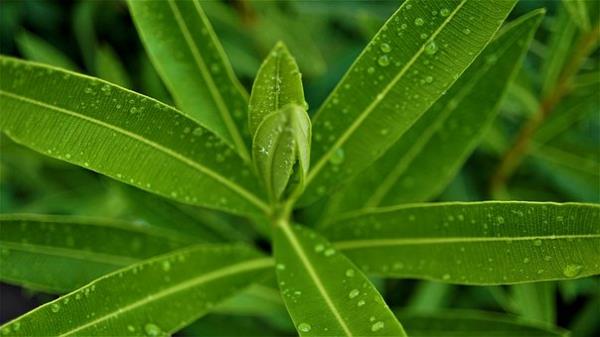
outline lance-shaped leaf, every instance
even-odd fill
[[[304,108],[292,103],[265,117],[256,131],[253,141],[253,159],[258,172],[272,200],[279,200],[287,190],[291,192],[297,189],[302,189],[304,180],[309,167],[310,155],[311,126],[309,117]]]
[[[3,235],[0,239],[0,277],[2,281],[52,293],[61,293],[74,290],[99,277],[115,270],[164,253],[199,242],[195,239],[154,228],[143,227],[112,220],[103,220],[64,216],[26,215],[0,215],[0,231]]]
[[[562,3],[571,17],[572,20],[578,25],[580,29],[586,31],[590,30],[590,20],[587,6],[586,1],[582,0],[562,0]]]
[[[157,336],[170,335],[210,311],[212,307],[263,277],[265,270],[272,267],[272,259],[264,257],[253,250],[241,245],[209,245],[191,247],[172,252],[117,271],[98,279],[83,287],[56,300],[43,305],[1,327],[0,330],[14,336],[140,336]]]
[[[311,230],[300,226],[292,226],[282,222],[275,231],[274,246],[277,276],[284,301],[300,335],[305,336],[405,336],[403,329],[373,285],[344,255],[334,249],[328,241]]]
[[[500,284],[576,278],[600,274],[600,207],[595,204],[514,202],[476,202],[472,203],[448,203],[411,205],[365,210],[341,217],[323,230],[334,245],[365,271],[386,276],[429,279],[462,284]]]
[[[479,337],[484,336],[507,337],[564,337],[569,335],[568,331],[555,327],[550,327],[534,323],[519,321],[516,317],[488,312],[483,312],[455,310],[453,311],[445,311],[433,313],[401,313],[397,316],[402,322],[409,336],[422,337]]]
[[[66,55],[51,44],[45,41],[39,37],[27,31],[22,31],[15,39],[20,51],[27,59],[70,70],[77,70],[77,66]]]
[[[295,60],[282,42],[278,42],[260,67],[253,85],[252,91],[249,103],[249,125],[250,133],[254,136],[262,121],[269,115],[292,103],[303,106],[306,111],[307,108],[304,97],[301,75]]]
[[[337,202],[337,207],[346,210],[384,205],[393,205],[401,203],[425,201],[437,195],[449,182],[473,150],[496,116],[498,106],[509,83],[519,67],[535,31],[543,15],[543,10],[536,10],[514,21],[497,37],[486,48],[479,57],[444,96],[435,103],[389,150],[370,167],[354,179],[344,188],[337,193],[335,198],[342,198]],[[359,193],[365,190],[373,191],[369,193]]]
[[[94,170],[131,185],[186,203],[210,207],[241,214],[256,213],[266,210],[266,204],[255,194],[261,190],[252,174],[252,169],[215,135],[178,111],[157,101],[98,79],[7,57],[0,57],[0,128],[15,141],[50,156]]]
[[[247,125],[247,94],[237,79],[225,54],[198,0],[186,1],[166,0],[168,1],[128,1],[133,19],[152,62],[182,111],[224,139],[237,149],[242,158],[249,160],[248,146],[250,142]]]
[[[476,57],[492,37],[516,1],[482,1],[472,0],[450,1],[425,1],[407,0],[387,22],[372,40],[323,105],[313,120],[314,145],[311,159],[313,167],[307,178],[307,191],[303,201],[307,203],[325,194],[328,190],[362,171],[389,148],[452,84]]]

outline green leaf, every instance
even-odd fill
[[[452,84],[476,57],[492,37],[513,6],[516,1],[481,1],[473,0],[451,1],[425,1],[407,0],[387,22],[372,40],[323,105],[313,120],[314,143],[311,161],[314,165],[307,178],[307,191],[303,200],[305,204],[325,195],[327,191],[363,170],[388,149]]]
[[[278,42],[263,63],[258,71],[253,86],[249,103],[249,125],[250,133],[254,136],[259,126],[266,117],[291,103],[303,106],[305,111],[307,108],[304,97],[301,75],[295,60],[282,42]]]
[[[286,190],[291,191],[303,188],[303,183],[309,167],[310,155],[311,128],[310,119],[304,108],[292,103],[265,117],[256,131],[253,141],[253,160],[266,188],[272,200],[280,200]],[[294,170],[297,165],[296,174],[297,178],[294,177]]]
[[[96,278],[120,268],[191,244],[194,240],[184,236],[176,236],[171,233],[155,228],[136,226],[118,221],[62,216],[28,215],[0,215],[0,231],[2,235],[0,242],[0,277],[2,281],[52,293],[61,293],[74,290]]]
[[[392,277],[429,279],[462,284],[502,284],[576,278],[600,274],[600,263],[597,258],[600,254],[600,206],[594,204],[514,202],[484,202],[419,204],[358,211],[340,217],[323,229],[327,237],[355,263],[367,272]]]
[[[562,0],[562,3],[571,17],[573,21],[578,27],[584,31],[589,31],[591,26],[590,24],[590,20],[586,3],[586,1],[582,0]]]
[[[541,81],[542,85],[542,95],[546,96],[556,85],[562,70],[572,51],[573,42],[576,40],[577,24],[565,9],[567,6],[567,2],[563,0],[563,6],[558,6],[558,12],[555,18],[555,23],[547,44],[548,50],[542,66],[542,77]]]
[[[65,69],[72,70],[77,70],[78,67],[66,55],[51,44],[45,41],[39,37],[29,32],[24,30],[15,39],[21,53],[29,60],[43,63]]]
[[[550,325],[554,324],[556,320],[556,304],[555,299],[556,287],[556,283],[552,282],[541,282],[537,283],[518,284],[511,287],[512,291],[512,302],[514,305],[514,311],[522,316],[524,319]]]
[[[97,49],[96,58],[96,72],[100,78],[127,88],[132,88],[131,80],[124,66],[119,59],[118,55],[115,52],[109,45],[103,45]]]
[[[136,26],[152,62],[182,111],[195,120],[221,137],[236,148],[242,158],[249,161],[250,157],[247,146],[251,143],[247,127],[247,94],[237,79],[225,54],[198,0],[188,1],[166,0],[168,1],[127,1]]]
[[[510,23],[506,29],[492,41],[477,59],[445,95],[434,104],[383,156],[336,194],[335,198],[342,198],[337,204],[346,210],[383,205],[394,205],[400,203],[425,201],[434,197],[444,189],[475,148],[495,118],[498,108],[508,84],[514,76],[520,65],[535,31],[543,15],[543,10],[536,10]],[[359,193],[365,190],[373,191],[369,193]]]
[[[157,101],[98,79],[7,57],[0,57],[0,111],[2,118],[0,126],[7,135],[17,142],[53,157],[91,169],[126,183],[185,203],[215,208],[241,214],[259,214],[267,209],[266,204],[255,193],[262,191],[252,175],[252,169],[247,165],[223,142],[216,136],[176,110]]]
[[[486,312],[455,310],[427,314],[417,313],[402,313],[398,314],[399,319],[402,321],[408,334],[412,337],[479,337],[484,336],[507,337],[552,337],[567,336],[568,332],[556,327],[545,327],[538,324],[520,321],[512,316]]]
[[[183,249],[130,266],[98,279],[74,292],[41,306],[1,327],[1,331],[6,332],[12,336],[33,336],[37,335],[68,336],[80,335],[91,336],[159,336],[168,335],[182,328],[210,311],[213,306],[240,291],[264,275],[265,269],[272,268],[272,259],[263,257],[253,250],[241,245],[205,245]]]
[[[335,250],[327,240],[309,229],[299,226],[291,226],[286,223],[280,223],[274,234],[274,248],[277,276],[284,301],[300,335],[305,336],[405,336],[404,331],[370,281],[343,255]]]

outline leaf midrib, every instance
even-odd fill
[[[352,334],[330,297],[319,277],[299,242],[298,241],[288,222],[284,222],[279,225],[281,229],[289,241],[302,262],[306,270],[307,270],[317,289],[321,294],[328,306],[347,336],[352,336]]]
[[[103,253],[87,251],[83,249],[69,248],[27,243],[18,243],[6,241],[0,241],[0,247],[5,247],[11,250],[38,254],[43,255],[47,255],[94,262],[113,265],[120,267],[129,265],[140,261],[140,259]]]
[[[547,235],[525,236],[509,237],[511,236],[499,237],[439,237],[417,238],[387,239],[376,239],[358,240],[336,241],[332,245],[341,250],[348,250],[388,246],[428,245],[435,244],[473,243],[482,242],[492,242],[527,241],[540,240],[545,241],[581,239],[600,239],[600,234],[570,234],[565,235]]]
[[[306,184],[307,186],[313,180],[336,150],[342,146],[345,142],[362,123],[379,103],[383,101],[383,98],[379,99],[376,99],[364,110],[360,113],[358,117],[342,135],[338,139],[334,145],[323,155],[308,175],[307,177]],[[392,88],[424,52],[426,46],[437,37],[437,36],[454,17],[467,1],[468,0],[462,0],[461,2],[452,12],[440,26],[422,45],[417,52],[394,78],[384,89],[379,95],[385,97]],[[315,116],[315,120],[319,115]]]
[[[468,95],[471,90],[484,75],[491,69],[493,65],[486,62],[483,67],[479,68],[473,78],[465,88],[462,88],[456,96],[457,104],[453,105],[450,104],[446,105],[440,114],[443,117],[437,120],[433,124],[429,125],[417,141],[410,148],[407,152],[383,180],[383,182],[376,189],[373,194],[362,207],[377,207],[393,187],[395,182],[405,171],[414,160],[423,148],[427,145],[434,135],[440,128],[450,117],[453,111],[457,109],[464,98]],[[499,53],[499,59],[511,48],[512,43]]]
[[[174,2],[174,0],[167,0],[167,1],[177,23],[178,28],[182,33],[186,42],[192,53],[194,60],[202,75],[208,88],[211,93],[220,113],[221,117],[241,156],[245,161],[249,161],[249,155],[244,142],[237,127],[233,121],[231,114],[212,78],[209,73],[205,62],[195,43],[178,7]],[[193,0],[194,7],[200,16],[197,2]]]
[[[130,138],[134,139],[170,156],[175,159],[203,173],[224,185],[231,190],[235,192],[263,211],[268,212],[269,208],[265,203],[261,201],[252,194],[240,186],[213,171],[202,165],[176,152],[157,143],[129,131],[88,116],[83,115],[71,110],[66,109],[40,101],[19,95],[0,90],[0,95],[3,95],[48,109],[57,111],[64,114],[90,122],[122,134]]]
[[[122,315],[129,311],[133,310],[148,303],[159,300],[172,294],[197,286],[201,284],[210,282],[216,279],[222,278],[239,273],[266,268],[272,266],[273,262],[272,258],[257,258],[228,266],[223,268],[217,269],[210,272],[164,289],[158,292],[144,298],[138,301],[135,301],[128,305],[84,324],[74,329],[62,333],[57,337],[65,337],[109,319],[116,316]]]

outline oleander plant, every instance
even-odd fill
[[[3,2],[2,31],[20,51],[0,56],[1,203],[0,226],[0,279],[3,285],[1,336],[463,336],[569,336],[591,336],[598,333],[600,254],[600,87],[598,2],[574,0],[540,2],[509,0],[410,0],[388,3],[150,1],[77,2],[72,29],[81,47],[81,55],[63,53],[57,35],[34,29],[53,13],[49,10],[13,35],[19,5],[33,18],[42,8],[68,5],[40,1]],[[94,39],[98,36],[131,36],[132,27],[113,18],[132,20],[144,48],[140,58],[123,63],[115,49]],[[370,41],[352,54],[343,49],[361,39],[368,36]],[[391,16],[377,20],[381,8],[391,8]],[[134,51],[137,44],[125,39],[118,43]],[[251,53],[248,45],[260,45],[263,52]]]

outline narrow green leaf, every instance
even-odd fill
[[[161,336],[173,333],[207,313],[215,305],[243,289],[263,276],[266,269],[272,268],[272,259],[267,258],[244,246],[214,245],[205,245],[182,249],[120,270],[98,279],[79,289],[54,301],[47,303],[1,327],[1,331],[5,331],[12,336],[142,336]]]
[[[299,226],[291,226],[283,222],[277,228],[274,235],[274,247],[277,276],[284,301],[300,335],[305,336],[405,336],[404,331],[370,281],[343,255],[335,250],[327,240],[309,229]]]
[[[52,293],[64,293],[82,286],[96,278],[118,269],[190,244],[195,241],[184,236],[175,236],[171,233],[155,228],[142,227],[112,220],[103,220],[64,216],[28,215],[0,215],[0,231],[3,235],[0,239],[0,277],[2,281]]]
[[[402,321],[409,336],[414,337],[479,337],[484,336],[507,337],[551,337],[568,336],[568,331],[555,327],[546,327],[533,323],[523,322],[518,320],[512,316],[486,312],[454,310],[428,314],[416,313],[402,313],[398,314],[398,318]]]
[[[237,79],[225,54],[198,0],[186,1],[165,0],[167,1],[127,1],[136,26],[152,62],[182,111],[201,124],[216,133],[237,149],[241,157],[249,161],[248,147],[250,143],[250,137],[247,126],[247,94]]]
[[[51,44],[45,41],[39,37],[27,31],[22,31],[16,38],[15,40],[20,51],[28,60],[39,62],[69,70],[77,70],[78,67],[66,55]]]
[[[591,26],[590,24],[590,20],[586,3],[586,1],[582,0],[562,0],[562,3],[571,17],[573,21],[578,27],[584,31],[589,31]]]
[[[98,79],[7,57],[0,57],[0,113],[2,117],[0,126],[7,135],[17,142],[53,157],[94,170],[131,185],[186,203],[214,208],[241,214],[257,214],[267,210],[266,204],[255,194],[261,191],[250,168],[223,142],[216,136],[176,110],[157,101]]]
[[[443,190],[474,149],[493,121],[508,84],[514,76],[520,65],[535,31],[543,15],[543,10],[538,10],[529,13],[514,21],[497,37],[487,47],[477,59],[445,95],[441,98],[380,158],[368,169],[355,178],[347,186],[337,193],[336,198],[343,198],[338,204],[346,210],[383,205],[394,205],[400,203],[425,201],[435,196]],[[370,193],[359,193],[365,190],[373,191]]]
[[[96,64],[95,59],[95,52],[97,44],[95,27],[95,15],[102,2],[92,1],[83,1],[78,3],[74,6],[73,13],[72,30],[74,33],[82,55],[86,67],[90,72],[94,72]]]
[[[542,95],[547,95],[555,86],[564,65],[571,53],[573,44],[576,39],[577,28],[577,24],[567,12],[566,7],[566,1],[563,1],[563,6],[558,6],[558,12],[555,18],[555,22],[552,26],[553,29],[547,43],[548,51],[542,65],[542,77],[541,81],[542,87]]]
[[[310,118],[303,107],[292,103],[265,117],[256,131],[253,141],[253,158],[257,171],[270,195],[272,200],[280,200],[286,190],[302,189],[304,180],[310,164],[310,152],[311,130]],[[294,168],[297,172],[294,177]]]
[[[250,133],[254,136],[262,121],[269,115],[292,103],[303,106],[306,111],[307,108],[304,97],[301,75],[295,60],[282,42],[278,42],[263,63],[258,71],[253,86],[249,103],[249,125]]]
[[[327,191],[366,168],[392,145],[452,84],[476,57],[492,37],[512,8],[516,1],[482,1],[472,0],[450,1],[425,1],[407,0],[372,40],[323,105],[313,120],[315,145],[312,152],[313,167],[307,178],[307,191],[303,202],[307,203],[325,195]]]
[[[594,204],[514,202],[473,202],[469,203],[446,203],[409,205],[359,211],[339,218],[324,229],[328,238],[354,262],[367,272],[386,276],[429,279],[462,284],[502,284],[576,278],[600,274],[600,262],[597,258],[600,254],[600,206]]]
[[[109,45],[103,45],[97,49],[96,56],[96,72],[99,77],[112,83],[128,88],[132,88],[131,80],[124,66],[119,59],[118,55],[115,52]]]
[[[513,310],[526,320],[537,322],[548,325],[554,325],[556,320],[556,303],[555,299],[556,287],[556,282],[541,282],[537,283],[518,284],[511,287],[512,293],[512,302],[514,306]]]

